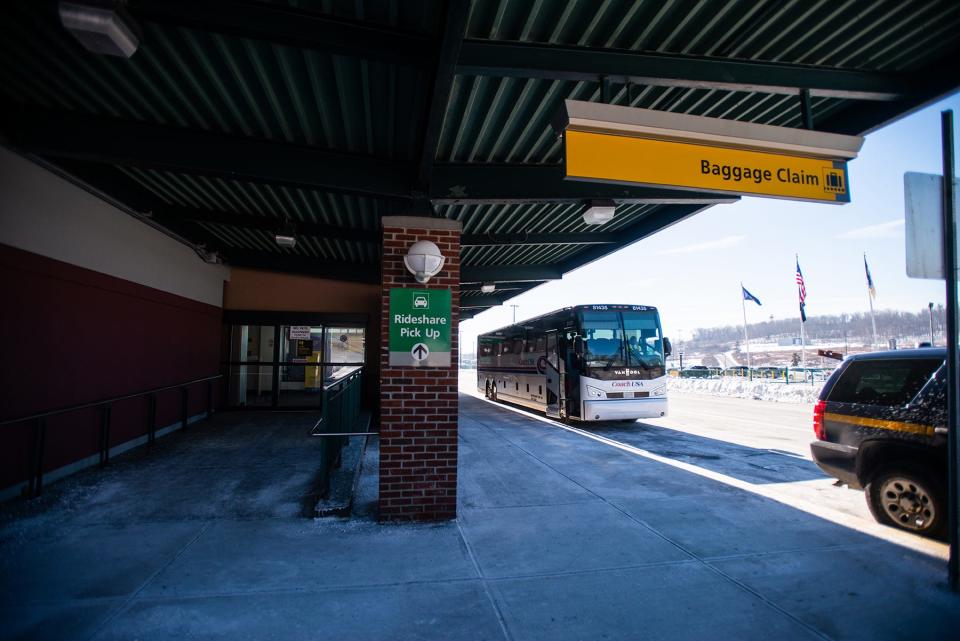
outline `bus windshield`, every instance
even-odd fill
[[[582,311],[581,316],[581,334],[584,340],[584,367],[588,370],[610,370],[614,368],[631,368],[631,377],[642,378],[653,378],[663,375],[664,363],[662,339],[656,311]]]
[[[627,356],[628,366],[639,366],[645,369],[658,368],[664,368],[663,348],[658,320],[655,313],[649,312],[622,312],[627,348]]]

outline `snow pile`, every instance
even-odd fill
[[[734,397],[777,402],[807,404],[815,403],[819,396],[823,383],[807,384],[775,382],[768,380],[753,380],[737,377],[725,377],[713,379],[685,378],[681,379],[670,377],[668,390],[672,393],[687,393]]]

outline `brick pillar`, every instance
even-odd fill
[[[381,520],[405,520],[436,521],[456,518],[458,400],[458,355],[460,222],[444,219],[397,216],[383,218],[383,251],[381,296],[379,513]],[[451,362],[449,367],[438,368],[390,367],[389,362],[389,333],[388,320],[391,288],[449,289],[451,293]],[[443,270],[425,285],[418,284],[402,262],[410,246],[418,240],[429,240],[437,245],[446,260]]]

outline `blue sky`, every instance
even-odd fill
[[[910,279],[905,273],[903,173],[909,171],[941,174],[940,111],[954,109],[956,127],[960,126],[960,93],[950,97],[868,136],[858,158],[849,163],[852,203],[844,205],[817,204],[762,198],[744,198],[736,204],[719,205],[593,263],[524,294],[461,324],[463,344],[475,345],[476,335],[511,323],[515,303],[517,321],[573,304],[622,303],[655,305],[660,309],[666,336],[688,339],[695,328],[742,324],[740,282],[764,303],[761,307],[748,303],[748,322],[774,318],[798,318],[794,255],[798,253],[807,288],[807,315],[866,312],[869,308],[862,256],[866,251],[877,292],[875,309],[924,310],[929,302],[944,303],[944,281]]]

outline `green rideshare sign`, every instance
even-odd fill
[[[451,362],[451,291],[441,289],[420,290],[404,288],[392,288],[390,292],[389,327],[389,366],[427,367],[449,367]]]

